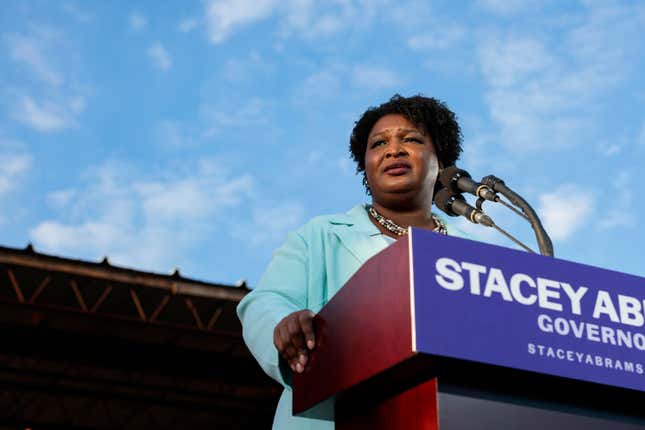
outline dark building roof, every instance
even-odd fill
[[[9,388],[0,395],[0,414],[0,427],[94,429],[131,428],[192,428],[198,426],[233,428],[267,428],[280,388],[261,372],[242,341],[240,324],[235,313],[236,304],[249,291],[244,284],[233,286],[211,283],[182,277],[178,271],[169,276],[113,266],[105,259],[101,262],[82,261],[38,253],[30,246],[24,249],[0,247],[0,385]]]

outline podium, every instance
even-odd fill
[[[315,317],[316,347],[304,372],[293,376],[293,414],[335,421],[338,430],[421,429],[484,428],[585,428],[630,429],[645,425],[645,278],[412,228],[410,233],[367,261]],[[484,416],[498,414],[502,417],[484,425]],[[509,416],[515,417],[512,425],[503,424]],[[451,421],[441,421],[444,416],[452,416]],[[442,405],[450,406],[444,415]]]

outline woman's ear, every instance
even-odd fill
[[[438,191],[440,191],[443,187],[443,186],[439,180],[440,175],[441,176],[444,167],[442,162],[438,159],[438,167],[439,165],[438,173],[437,177],[435,181],[433,196],[433,203],[434,201],[434,197]]]
[[[441,175],[444,169],[443,163],[439,160],[438,161],[438,167],[439,167],[436,181],[438,182]]]

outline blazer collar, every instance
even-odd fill
[[[347,212],[343,214],[335,214],[329,221],[331,230],[338,238],[343,246],[362,264],[379,251],[388,246],[390,242],[386,240],[370,219],[365,205],[357,205]],[[443,217],[439,216],[442,221],[446,223],[449,235],[468,239],[471,238],[460,230],[456,228]]]
[[[370,220],[365,205],[357,205],[345,214],[339,214],[334,216],[329,221],[331,230],[337,237],[342,245],[362,264],[379,251],[387,246],[389,242],[384,238],[382,234]]]

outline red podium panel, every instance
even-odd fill
[[[369,260],[315,317],[317,346],[304,373],[294,375],[294,413],[319,418],[336,419],[336,429],[379,429],[406,428],[437,429],[436,380],[420,384],[412,376],[419,367],[414,361],[412,322],[411,315],[410,264],[407,240],[400,240]]]

